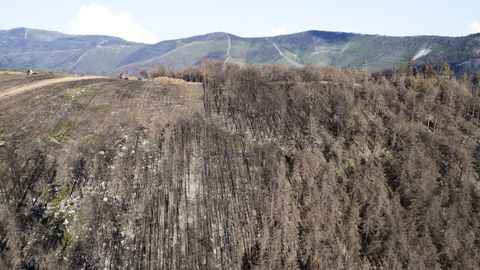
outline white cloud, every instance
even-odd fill
[[[275,36],[288,34],[288,32],[286,28],[282,27],[275,27],[275,28],[268,29],[270,30],[265,34],[268,36]]]
[[[133,18],[129,13],[125,12],[116,13],[101,5],[96,3],[92,3],[82,7],[74,19],[68,22],[69,26],[68,32],[72,34],[110,35],[122,38],[129,41],[151,43],[157,42],[152,32],[133,20]]]
[[[470,29],[476,33],[479,33],[480,31],[480,21],[475,21],[470,24]]]

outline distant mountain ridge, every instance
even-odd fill
[[[112,73],[125,57],[145,46],[144,44],[131,43],[117,37],[90,35],[69,35],[57,32],[23,28],[17,28],[0,32],[0,67],[9,68],[17,68],[26,69],[28,68],[72,72],[99,74],[104,73]]]
[[[480,70],[480,33],[463,37],[418,36],[404,37],[395,37],[337,32],[319,31],[314,30],[292,34],[272,37],[243,38],[232,34],[219,32],[173,40],[169,40],[150,45],[130,42],[112,36],[84,35],[69,35],[58,32],[24,28],[16,28],[9,30],[0,30],[0,68],[36,69],[95,74],[117,74],[121,72],[135,73],[144,68],[153,68],[159,65],[180,69],[200,65],[205,59],[213,59],[230,63],[258,65],[277,63],[288,65],[298,65],[315,64],[321,66],[329,65],[343,68],[358,67],[367,62],[370,70],[377,71],[394,67],[413,58],[419,64],[429,61],[434,64],[449,63],[458,74]]]

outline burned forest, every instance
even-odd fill
[[[406,68],[372,74],[362,69],[344,70],[311,66],[289,68],[278,65],[254,67],[207,61],[198,71],[188,70],[193,82],[129,81],[106,79],[62,83],[0,100],[0,268],[5,269],[479,269],[480,260],[480,80],[477,75],[457,79],[426,68],[414,72]]]

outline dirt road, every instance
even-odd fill
[[[40,88],[60,83],[79,81],[105,78],[107,77],[97,76],[70,76],[66,77],[58,78],[44,80],[32,83],[25,85],[17,86],[6,90],[0,93],[0,99],[9,97],[13,96],[30,91]]]
[[[25,74],[25,72],[13,71],[1,71],[0,69],[0,75],[6,74],[7,75],[20,75]]]

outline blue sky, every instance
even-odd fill
[[[75,34],[105,34],[119,36],[128,40],[151,43],[169,39],[184,37],[218,31],[228,32],[245,37],[273,35],[298,32],[312,29],[401,36],[421,34],[459,36],[480,32],[480,0],[475,0],[415,0],[382,1],[378,0],[330,0],[326,1],[302,0],[291,1],[283,0],[244,0],[240,1],[188,0],[163,1],[145,0],[126,1],[120,0],[98,0],[94,1],[78,0],[59,1],[55,0],[30,1],[24,0],[2,2],[0,13],[0,29],[8,29],[20,26],[58,31]]]

